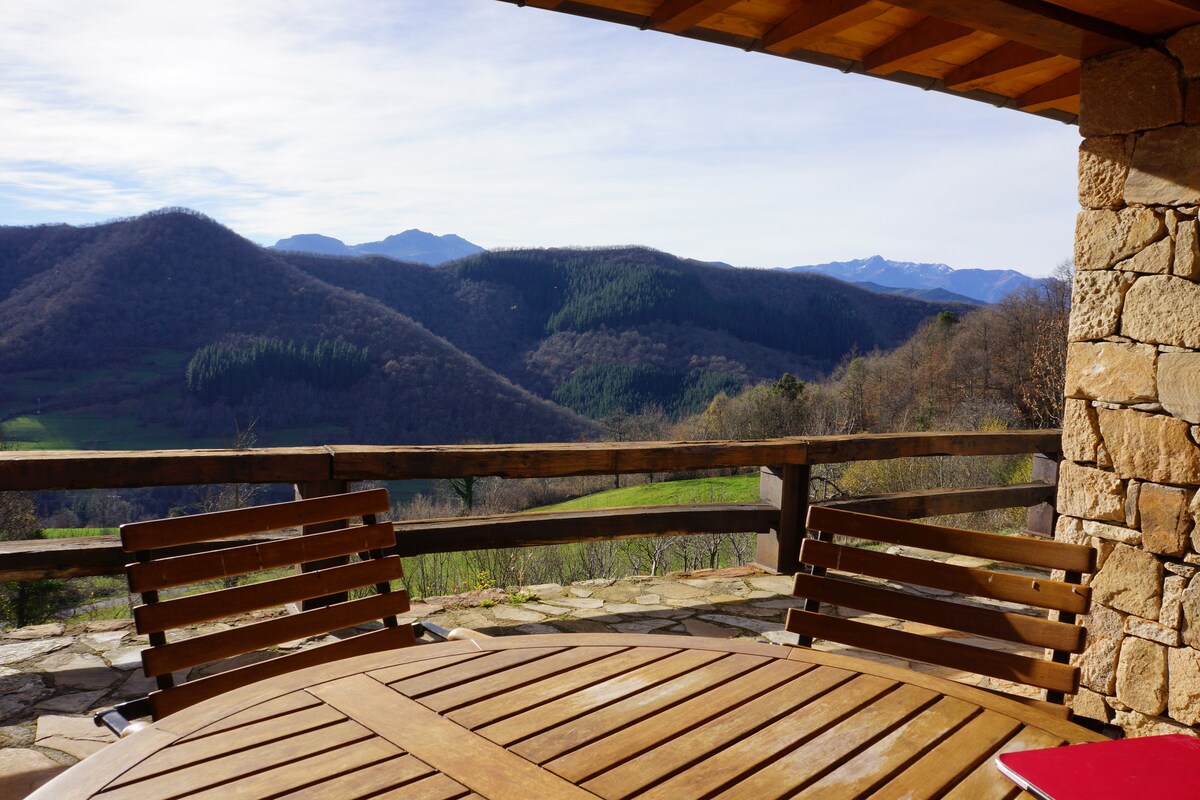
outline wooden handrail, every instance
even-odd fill
[[[572,443],[430,446],[336,446],[234,450],[87,451],[0,451],[0,491],[66,489],[125,488],[226,483],[307,483],[335,480],[355,481],[490,476],[514,478],[662,472],[704,469],[835,463],[908,457],[1006,455],[1028,453],[1060,453],[1061,430],[879,434],[771,439],[758,441]]]

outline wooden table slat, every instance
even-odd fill
[[[527,800],[531,798],[594,799],[594,795],[481,738],[417,702],[396,692],[394,688],[365,675],[354,675],[312,688],[311,693],[369,728],[376,734],[477,792],[495,800]]]
[[[869,797],[873,800],[912,800],[939,797],[978,766],[986,762],[989,756],[1022,726],[1018,720],[990,711],[984,711],[939,744],[906,770]]]
[[[186,742],[253,724],[260,721],[282,716],[320,705],[320,701],[305,693],[300,692],[283,695],[234,713],[209,725],[203,727],[193,733],[181,738],[180,742]]]
[[[603,738],[549,762],[545,766],[558,774],[578,783],[597,774],[608,765],[619,764],[655,747],[682,731],[689,730],[773,692],[784,683],[812,670],[811,665],[777,660],[735,682],[707,691],[658,715],[653,716],[620,731],[607,733]],[[848,679],[852,673],[826,669],[817,679],[823,688]]]
[[[329,800],[336,798],[374,797],[381,792],[397,788],[424,778],[443,777],[431,767],[408,753],[397,757],[369,764],[363,767],[305,787],[284,795],[278,800]],[[452,797],[466,793],[466,788],[452,781],[457,788]]]
[[[906,767],[922,753],[950,734],[979,711],[977,707],[956,698],[942,697],[937,703],[893,730],[862,752],[844,761],[824,762],[828,770],[821,778],[805,786],[795,798],[857,797],[885,782],[900,770]],[[874,767],[867,771],[861,767],[867,762]]]
[[[580,671],[541,682],[527,694],[532,700],[528,709],[493,724],[476,728],[477,733],[494,742],[506,746],[586,713],[618,701],[716,660],[721,654],[701,651],[664,651],[665,657],[621,670],[606,680],[596,682],[595,676]],[[549,700],[554,700],[552,707],[542,707]],[[453,719],[460,720],[454,715],[448,715]]]
[[[711,687],[727,684],[768,663],[763,657],[740,654],[733,654],[617,702],[610,704],[513,745],[510,750],[538,764],[542,764],[569,751],[656,714],[662,710],[705,692]]]
[[[828,764],[824,757],[844,757],[846,752],[860,746],[872,736],[884,733],[934,700],[936,696],[924,689],[887,682],[880,678],[868,677],[856,679],[821,698],[819,702],[808,703],[788,716],[728,746],[641,795],[648,800],[666,800],[677,796],[683,789],[708,795],[742,776],[748,785],[733,792],[734,797],[765,797],[767,792],[789,793]],[[858,735],[847,737],[847,729],[859,731]],[[793,750],[797,741],[803,744]]]
[[[943,800],[970,800],[981,797],[1002,797],[1006,795],[1015,797],[1020,793],[1012,782],[1000,773],[993,763],[994,756],[1005,752],[1055,747],[1065,743],[1061,737],[1036,728],[1026,727],[1015,736],[999,748],[987,759],[947,794]]]
[[[550,656],[564,648],[547,647],[515,650],[492,653],[488,653],[483,657],[471,660],[454,670],[452,680],[448,681],[446,677],[435,672],[422,673],[402,680],[388,680],[385,675],[374,676],[377,680],[389,684],[395,690],[407,696],[416,698],[488,676],[514,666]]]
[[[459,783],[442,774],[438,773],[402,787],[371,797],[371,800],[485,800],[477,794],[471,792]]]
[[[445,690],[425,695],[420,698],[421,703],[427,707],[444,714],[474,703],[505,694],[516,687],[523,687],[552,676],[556,676],[590,664],[601,658],[628,651],[623,648],[610,647],[606,648],[575,648],[555,653],[547,657],[480,678],[468,683],[462,683]]]
[[[397,683],[403,680],[427,674],[431,675],[440,670],[452,668],[464,662],[491,655],[491,653],[477,649],[471,650],[441,657],[416,660],[407,660],[401,664],[386,667],[372,671],[372,676],[381,682],[390,684]],[[454,646],[460,646],[461,642]]]

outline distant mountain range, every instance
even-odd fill
[[[604,435],[593,419],[655,403],[675,415],[703,409],[714,395],[789,372],[806,379],[828,372],[849,353],[891,348],[906,340],[922,322],[944,310],[965,311],[970,306],[878,294],[820,275],[708,266],[640,247],[484,251],[438,268],[374,255],[347,258],[260,247],[195,212],[172,210],[95,226],[0,227],[0,421],[21,416],[30,425],[106,431],[109,439],[79,441],[80,446],[181,447],[196,437],[229,439],[236,425],[255,421],[260,444],[401,443],[576,440]]]
[[[1043,281],[1012,270],[988,269],[955,269],[943,264],[897,262],[875,255],[866,259],[782,268],[786,271],[824,275],[859,285],[872,290],[906,289],[919,290],[941,290],[953,295],[913,294],[931,300],[949,300],[954,294],[977,302],[994,303],[1015,291],[1040,285]]]
[[[400,260],[430,265],[436,265],[479,253],[485,249],[454,234],[436,235],[416,229],[409,229],[399,234],[391,235],[380,241],[348,245],[338,239],[318,234],[302,234],[279,240],[271,249],[335,256],[353,256],[380,255]]]

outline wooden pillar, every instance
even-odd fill
[[[1053,539],[1058,517],[1055,503],[1047,502],[1030,507],[1027,511],[1026,529],[1028,533]],[[1032,474],[1031,479],[1036,482],[1043,482],[1057,487],[1059,466],[1061,454],[1050,455],[1039,453],[1033,455]]]
[[[345,493],[351,489],[349,481],[331,480],[300,483],[295,485],[296,499],[307,499]],[[343,592],[302,601],[300,608],[306,610],[323,607],[348,600],[348,595]],[[344,556],[299,565],[297,569],[301,572],[309,572],[348,563],[349,558]],[[304,526],[302,531],[305,535],[340,529],[347,524],[347,520],[339,520],[314,525]]]
[[[810,467],[806,464],[780,467],[762,467],[760,474],[760,499],[780,509],[780,521],[778,527],[767,533],[758,535],[755,564],[779,574],[795,574],[799,568],[799,556],[800,544],[804,536],[804,523],[807,516]]]

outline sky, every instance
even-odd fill
[[[1077,128],[1031,115],[826,68],[490,0],[213,0],[190,4],[143,0],[12,0],[0,29],[0,225],[101,222],[169,206],[193,207],[261,245],[299,233],[320,233],[356,245],[411,228],[459,235],[484,247],[644,244],[684,257],[755,267],[793,266],[882,255],[893,260],[944,263],[956,268],[1009,268],[1044,276],[1071,254],[1075,212]]]

